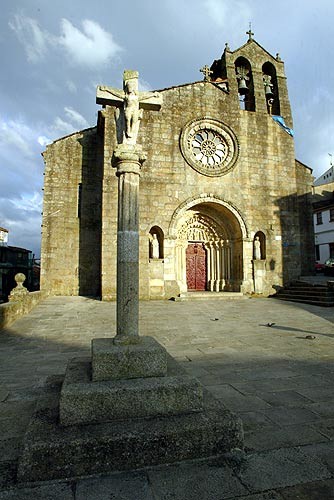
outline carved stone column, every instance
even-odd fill
[[[139,224],[138,220],[139,210],[139,185],[140,169],[145,159],[140,147],[123,144],[117,147],[114,152],[114,164],[118,178],[118,212],[117,235],[117,331],[114,343],[139,343],[139,333],[138,329],[139,317]]]
[[[225,277],[227,288],[231,287],[230,286],[231,274],[231,252],[230,243],[227,239],[226,241],[225,254]]]
[[[214,287],[214,291],[219,292],[220,288],[220,254],[219,241],[215,241],[213,244],[214,249],[215,261],[215,268]]]
[[[209,241],[205,244],[205,246],[207,250],[207,282],[208,290],[210,291],[214,291],[214,285],[215,265],[213,247],[213,242]]]
[[[223,291],[225,287],[225,253],[224,242],[222,239],[219,243],[220,251],[220,290]]]
[[[210,249],[210,245],[208,241],[205,241],[204,243],[204,247],[206,251],[207,274],[206,279],[206,284],[207,290],[210,290],[210,280],[211,266]]]

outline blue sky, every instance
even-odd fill
[[[332,22],[334,18],[334,2],[330,0],[307,1],[303,0],[269,2],[262,0],[129,0],[122,2],[111,0],[52,0],[1,0],[0,39],[1,72],[0,77],[0,226],[9,229],[9,244],[28,248],[40,256],[40,230],[42,206],[43,162],[41,154],[46,144],[73,131],[95,125],[98,107],[95,103],[95,85],[103,84],[121,87],[123,69],[138,69],[141,89],[157,89],[203,79],[199,69],[221,56],[226,41],[233,51],[247,40],[246,32],[251,21],[256,40],[273,55],[279,52],[285,66],[294,121],[296,157],[313,168],[316,178],[329,167],[329,153],[334,153],[334,97],[332,86],[334,79]]]

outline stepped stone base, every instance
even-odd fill
[[[92,359],[78,358],[69,362],[65,377],[60,387],[49,387],[47,394],[38,403],[24,439],[23,453],[19,461],[18,480],[27,482],[67,478],[179,461],[213,456],[243,445],[242,422],[208,393],[203,394],[203,389],[199,382],[185,373],[161,345],[147,336],[134,345],[115,345],[112,339],[97,339],[93,340]],[[94,366],[99,379],[109,373],[109,380],[94,380]],[[144,371],[151,375],[137,378],[138,374]],[[166,376],[151,376],[157,372]],[[125,378],[119,379],[118,372]],[[148,366],[152,358],[152,367]]]
[[[65,378],[61,391],[60,404],[60,421],[62,425],[82,424],[104,422],[115,420],[161,415],[168,415],[186,412],[200,411],[202,406],[202,386],[197,380],[183,373],[171,359],[169,360],[168,377],[151,377],[138,379],[116,380],[97,382],[91,381],[91,364],[89,359],[83,358],[78,358],[70,361],[67,367]]]
[[[59,387],[49,388],[47,394],[39,401],[26,433],[23,452],[19,462],[18,480],[22,482],[30,482],[68,478],[96,474],[106,474],[112,471],[139,468],[145,466],[170,463],[184,460],[214,456],[243,446],[243,433],[241,420],[228,410],[209,393],[204,391],[202,411],[171,416],[121,420],[102,424],[81,425],[66,427],[59,425],[59,403],[60,391]]]

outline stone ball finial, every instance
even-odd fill
[[[22,286],[26,279],[26,276],[22,273],[17,273],[14,278],[17,285],[10,293],[8,299],[9,301],[13,301],[24,300],[24,299],[27,295],[29,293],[26,287]]]
[[[23,283],[25,282],[26,278],[25,274],[21,273],[17,273],[14,278],[16,283],[18,287],[23,287]]]

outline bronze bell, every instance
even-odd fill
[[[265,93],[267,100],[271,99],[274,96],[272,91],[273,85],[271,82],[271,76],[266,74],[263,75],[263,80]]]
[[[272,91],[272,84],[266,84],[265,87],[265,94],[267,99],[269,99],[273,98],[274,95]]]
[[[241,77],[238,82],[238,91],[240,95],[245,95],[247,94],[249,90],[247,86],[246,81],[244,77]]]

